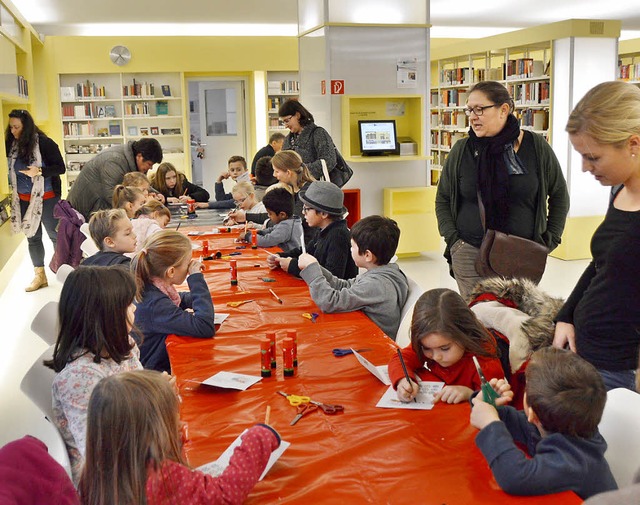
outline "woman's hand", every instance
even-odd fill
[[[489,424],[500,420],[497,410],[491,405],[483,401],[479,393],[472,401],[473,406],[471,411],[470,422],[473,426],[481,430]]]
[[[563,349],[568,345],[571,351],[576,352],[575,335],[575,328],[573,324],[558,321],[556,324],[554,337],[552,345],[555,347]]]
[[[199,260],[193,259],[189,262],[188,273],[189,275],[202,272],[204,268],[202,263]]]
[[[440,401],[451,404],[460,403],[469,399],[474,392],[469,388],[464,386],[448,385],[444,386],[442,390],[434,396],[433,401],[434,404]]]
[[[407,403],[412,401],[417,395],[420,389],[418,384],[411,380],[407,382],[406,378],[402,378],[397,385],[397,396],[400,401]]]
[[[38,167],[34,166],[30,165],[32,166],[28,166],[25,170],[20,170],[20,172],[29,177],[33,180],[36,176],[41,175],[41,169]]]

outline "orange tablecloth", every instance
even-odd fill
[[[173,372],[177,377],[182,398],[181,419],[188,424],[188,439],[185,448],[190,463],[195,466],[214,460],[244,429],[264,420],[267,405],[271,406],[271,423],[291,446],[252,492],[247,503],[349,503],[399,504],[412,503],[437,504],[576,504],[582,501],[572,493],[527,498],[509,496],[500,490],[474,440],[477,431],[469,423],[470,405],[436,405],[432,411],[407,411],[374,407],[387,388],[360,365],[352,355],[336,359],[331,352],[334,347],[373,348],[365,356],[375,364],[387,364],[396,347],[363,313],[321,314],[315,324],[300,315],[304,312],[320,312],[311,300],[305,283],[279,270],[270,272],[266,267],[266,251],[247,248],[237,258],[239,287],[230,287],[228,260],[206,261],[206,276],[214,301],[215,311],[231,313],[212,340],[172,336],[166,341]],[[269,329],[278,332],[278,367],[273,377],[265,379],[245,391],[220,390],[196,384],[221,370],[260,375],[259,341]],[[345,406],[345,414],[330,416],[317,411],[305,416],[294,426],[289,425],[296,412],[282,396],[276,394],[277,390],[308,396],[315,400]],[[299,364],[295,378],[282,377],[281,341],[287,329],[297,329]],[[207,238],[210,250],[235,251],[234,235],[223,234],[196,238],[196,243]],[[236,308],[227,307],[226,302],[244,299],[255,300]],[[281,306],[268,291],[272,288],[285,303]],[[262,277],[275,278],[275,282],[263,282]]]

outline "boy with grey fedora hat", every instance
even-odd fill
[[[322,266],[335,276],[345,280],[355,277],[359,272],[351,256],[350,232],[345,219],[348,210],[344,206],[344,194],[338,186],[328,181],[313,181],[305,191],[301,191],[299,197],[303,204],[303,216],[309,226],[320,230],[315,239],[310,243],[306,244],[306,251],[314,256]],[[296,276],[300,276],[297,259],[303,252],[301,247],[280,253],[277,257],[270,256],[268,260],[270,265],[274,268],[281,267],[289,273]]]

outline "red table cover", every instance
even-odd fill
[[[305,283],[279,270],[271,271],[266,266],[267,251],[248,248],[232,258],[238,262],[238,287],[230,286],[229,259],[205,261],[205,274],[217,311],[231,313],[211,340],[172,336],[167,339],[167,347],[182,399],[181,418],[187,425],[189,436],[184,449],[191,464],[198,466],[213,460],[246,428],[264,421],[266,407],[271,406],[270,423],[291,446],[249,496],[247,503],[348,503],[399,504],[412,503],[435,504],[576,504],[582,501],[571,492],[539,497],[514,497],[501,491],[474,440],[477,430],[469,424],[470,407],[466,402],[458,405],[437,404],[431,411],[410,411],[374,407],[387,387],[361,366],[353,355],[337,358],[331,352],[333,348],[373,348],[363,355],[376,365],[386,364],[395,352],[395,344],[362,313],[323,314],[312,301]],[[260,341],[267,331],[277,331],[278,366],[271,378],[266,378],[245,391],[222,390],[197,383],[222,370],[260,376]],[[279,390],[294,394],[310,396],[315,401],[344,405],[344,414],[328,415],[319,410],[305,416],[294,426],[288,425],[297,412],[286,399],[275,393]],[[295,378],[283,378],[281,341],[288,329],[297,329],[299,363]],[[237,252],[233,233],[193,238],[195,243],[208,239],[210,251]],[[225,303],[246,299],[255,300],[235,308],[229,307]],[[315,323],[301,316],[306,311],[320,314]],[[270,287],[284,301],[281,305],[269,292]],[[276,282],[264,282],[262,278],[273,278]]]

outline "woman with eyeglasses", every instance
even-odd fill
[[[54,208],[61,196],[61,184],[60,175],[65,172],[65,164],[57,144],[47,136],[36,126],[32,117],[27,110],[12,110],[9,114],[9,122],[5,134],[5,144],[11,187],[11,228],[13,233],[23,232],[27,238],[29,252],[35,272],[34,278],[25,291],[32,292],[48,285],[44,267],[45,250],[42,240],[42,225],[43,223],[55,249],[57,238],[56,228],[59,220],[54,217]]]
[[[518,120],[514,114],[514,103],[505,86],[495,81],[482,81],[470,89],[465,111],[470,122],[469,136],[455,143],[446,159],[438,186],[435,205],[439,231],[446,241],[445,255],[463,298],[468,299],[471,292],[482,276],[477,273],[475,265],[485,228],[508,233],[543,244],[551,251],[560,243],[569,207],[569,196],[560,165],[551,147],[542,136],[520,128]],[[485,227],[481,220],[479,197],[485,207]]]
[[[286,136],[282,150],[291,150],[298,153],[314,178],[318,180],[324,179],[321,160],[325,161],[332,182],[341,187],[347,182],[343,179],[340,170],[336,169],[338,161],[335,145],[329,133],[323,128],[316,125],[312,114],[297,100],[287,100],[280,107],[278,113],[281,121],[291,132]]]

